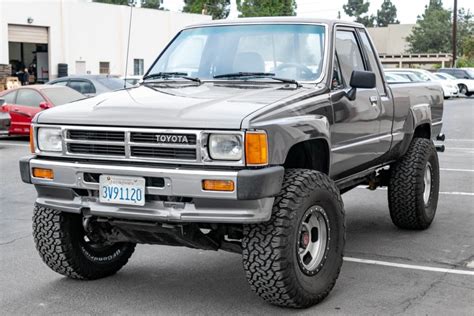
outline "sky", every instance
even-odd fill
[[[338,14],[340,10],[342,19],[350,20],[350,18],[345,15],[342,8],[345,3],[347,3],[347,0],[297,0],[297,16],[303,17],[324,18],[337,18]],[[429,3],[429,0],[392,0],[392,2],[397,8],[398,19],[404,24],[409,24],[416,23],[417,16],[423,14],[425,5]],[[164,6],[172,11],[180,11],[183,6],[183,0],[164,0]],[[464,7],[465,9],[469,9],[474,12],[474,0],[458,0],[458,8]],[[375,15],[384,0],[370,0],[370,6],[369,13],[370,13]],[[229,17],[232,18],[238,17],[237,7],[235,1],[237,0],[231,0],[232,3]],[[444,6],[449,9],[452,9],[454,0],[444,0]]]

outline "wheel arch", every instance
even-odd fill
[[[316,170],[328,175],[330,170],[330,146],[326,139],[320,138],[315,138],[294,144],[289,150],[284,163],[285,169],[290,168],[298,168]]]

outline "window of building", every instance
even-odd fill
[[[144,73],[144,60],[142,59],[134,59],[134,75],[137,75],[142,76]]]
[[[106,75],[110,74],[110,62],[100,62],[99,65],[99,73],[102,74],[106,74]]]

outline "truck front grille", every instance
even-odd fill
[[[125,132],[115,131],[101,131],[79,130],[67,130],[67,138],[73,140],[81,140],[104,141],[110,141],[125,142]]]
[[[155,161],[158,162],[199,162],[200,158],[200,149],[198,139],[201,131],[175,131],[165,130],[130,128],[105,128],[71,127],[65,129],[63,133],[66,151],[65,155],[74,156],[78,156],[90,158],[106,158],[108,157],[118,159]]]
[[[131,156],[136,157],[162,158],[167,159],[196,160],[196,148],[175,148],[153,147],[147,147],[131,146]]]
[[[72,153],[81,154],[102,155],[121,156],[125,156],[125,146],[110,145],[92,144],[70,143],[72,144],[68,144],[68,151]]]

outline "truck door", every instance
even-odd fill
[[[335,34],[335,51],[333,65],[333,80],[331,97],[334,114],[334,123],[331,130],[332,150],[332,167],[331,174],[336,180],[376,165],[378,159],[390,148],[391,135],[390,131],[392,118],[384,109],[382,99],[384,95],[379,92],[378,87],[371,89],[358,89],[355,100],[349,100],[347,93],[350,89],[349,84],[352,72],[356,70],[372,71],[372,69],[364,49],[364,45],[356,29],[347,27],[338,27]],[[388,134],[382,133],[381,127],[384,120],[389,120],[383,124],[388,127]],[[378,72],[378,81],[383,83],[380,72]],[[388,145],[383,140],[386,136],[389,140]]]

